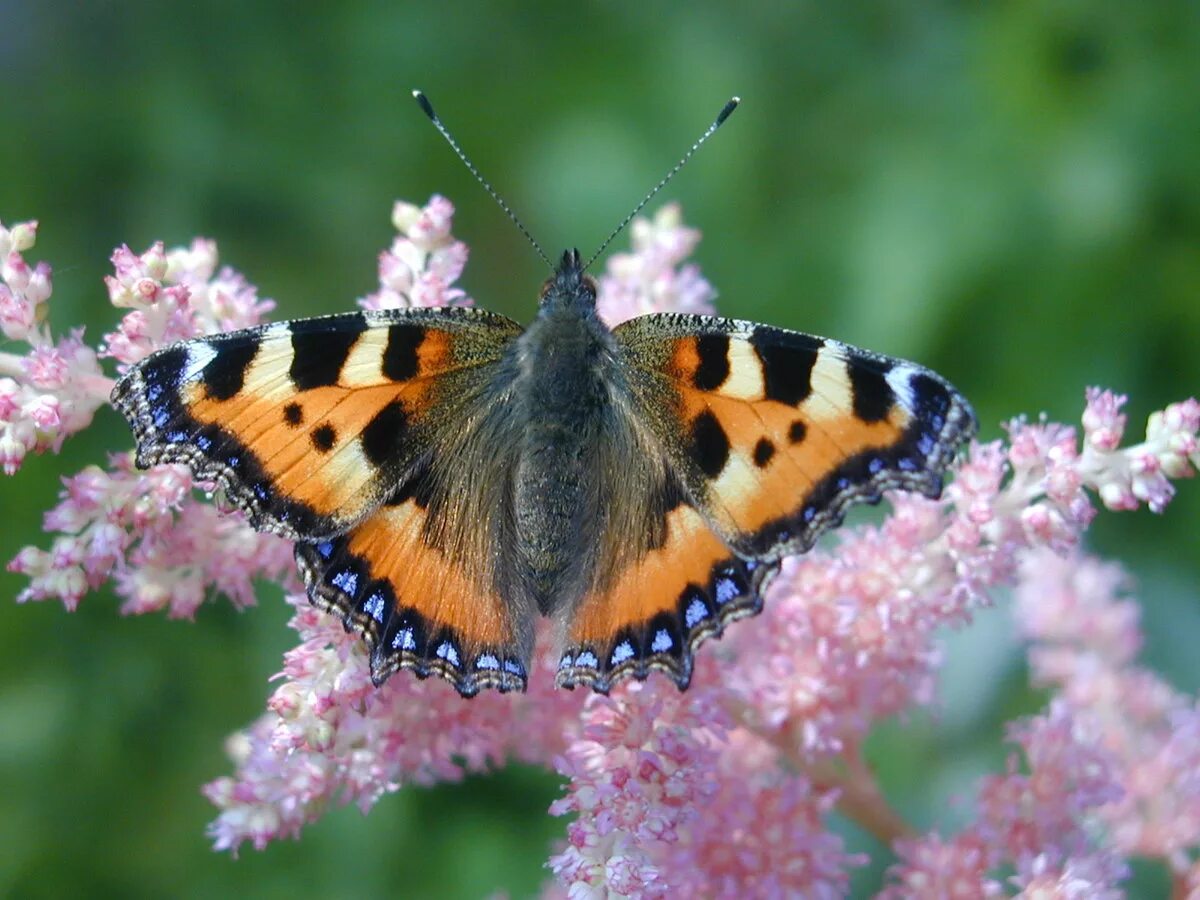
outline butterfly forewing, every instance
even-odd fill
[[[877,500],[883,490],[900,489],[938,495],[943,474],[961,443],[974,432],[974,416],[967,401],[939,376],[915,364],[880,356],[834,341],[746,322],[698,316],[663,314],[636,318],[620,325],[614,332],[627,355],[633,392],[675,466],[691,500],[725,542],[742,557],[768,562],[809,549],[822,532],[840,522],[846,508],[856,502]]]
[[[508,319],[473,309],[366,311],[283,323],[175,344],[139,363],[115,387],[112,400],[132,425],[137,441],[139,466],[175,461],[190,465],[198,478],[216,480],[246,512],[254,526],[293,538],[319,538],[339,534],[364,517],[395,488],[428,443],[432,418],[453,413],[463,380],[480,378],[480,370],[494,365],[520,327]]]

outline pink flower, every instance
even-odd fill
[[[1115,846],[1125,855],[1160,857],[1180,873],[1188,867],[1188,850],[1200,844],[1200,709],[1195,700],[1173,689],[1153,673],[1135,664],[1140,641],[1138,604],[1122,596],[1128,580],[1119,567],[1080,555],[1061,558],[1041,552],[1027,556],[1016,595],[1018,621],[1031,641],[1030,662],[1034,683],[1051,687],[1068,702],[1086,712],[1086,721],[1118,770],[1124,794],[1099,811],[1111,832]]]
[[[111,302],[116,306],[131,308],[116,331],[106,335],[101,355],[118,359],[121,370],[162,346],[199,335],[254,326],[275,306],[273,300],[258,300],[257,290],[238,273],[227,267],[214,274],[217,264],[217,249],[214,241],[197,238],[189,248],[176,248],[167,252],[160,241],[139,256],[123,245],[114,252],[112,259],[116,275],[106,277]]]
[[[462,273],[468,254],[466,245],[454,239],[450,231],[454,208],[444,197],[435,194],[424,208],[400,201],[394,205],[392,220],[399,234],[388,250],[379,256],[379,290],[359,301],[359,305],[367,309],[422,307],[450,305],[471,305],[472,301],[463,291],[452,286]]]
[[[59,533],[49,551],[27,546],[9,565],[9,570],[29,576],[31,584],[18,595],[18,601],[57,599],[72,610],[86,591],[112,578],[117,594],[124,599],[123,612],[137,613],[166,608],[172,617],[189,618],[213,586],[240,605],[254,605],[253,579],[295,580],[290,544],[278,538],[253,532],[239,516],[225,514],[194,497],[192,475],[180,466],[159,466],[145,472],[135,471],[127,453],[111,458],[109,471],[94,466],[65,481],[59,504],[46,515],[45,527]]]
[[[51,268],[43,262],[31,268],[21,254],[34,246],[38,223],[28,221],[9,230],[0,225],[0,255],[5,261],[0,267],[0,328],[7,339],[24,342],[29,348],[24,356],[0,351],[0,465],[8,475],[16,474],[28,452],[57,451],[68,436],[88,426],[96,409],[105,403],[112,383],[100,370],[95,353],[83,344],[81,329],[55,342],[46,323],[46,304],[52,290]]]
[[[679,265],[692,253],[700,238],[699,231],[683,226],[678,204],[668,204],[660,209],[651,220],[635,219],[631,226],[634,253],[615,253],[609,258],[604,275],[599,278],[598,312],[611,325],[637,315],[659,311],[674,311],[711,314],[716,293],[694,265]]]
[[[240,606],[252,605],[256,577],[285,584],[299,644],[287,654],[264,714],[226,744],[235,770],[204,788],[219,812],[210,832],[219,850],[295,836],[333,804],[353,802],[363,810],[405,785],[454,780],[517,760],[556,770],[567,782],[551,814],[566,817],[564,840],[550,858],[551,896],[841,897],[864,856],[848,852],[828,821],[834,809],[896,850],[881,897],[1118,896],[1130,856],[1156,857],[1170,866],[1179,892],[1200,883],[1193,857],[1200,848],[1200,705],[1136,663],[1141,639],[1138,610],[1119,569],[1084,555],[1079,542],[1098,509],[1166,508],[1175,486],[1200,464],[1200,403],[1189,399],[1151,415],[1143,442],[1125,447],[1124,396],[1089,389],[1081,427],[1015,419],[1005,440],[973,444],[940,501],[895,494],[881,523],[842,529],[818,550],[785,561],[760,615],[702,650],[687,694],[658,679],[621,686],[606,697],[553,690],[552,661],[541,656],[525,696],[486,694],[465,703],[448,684],[400,675],[374,688],[362,641],[308,603],[298,587],[288,542],[251,531],[240,515],[218,512],[186,469],[170,465],[137,472],[124,452],[64,480],[59,502],[45,517],[50,547],[24,547],[8,567],[30,579],[18,600],[57,599],[70,609],[104,582],[112,582],[126,612],[190,617],[214,588]],[[976,608],[995,603],[1015,584],[1013,610],[1026,641],[1032,680],[1051,696],[1045,711],[1012,724],[1008,736],[1021,752],[978,786],[974,819],[953,835],[917,834],[889,805],[862,748],[876,722],[935,704],[942,630],[968,625]],[[55,449],[105,402],[111,383],[79,332],[54,342],[44,324],[50,268],[24,262],[37,230],[28,223],[0,232],[0,326],[29,346],[24,355],[0,353],[0,462],[11,475],[28,452]],[[114,306],[128,310],[99,352],[122,369],[176,339],[257,324],[271,307],[239,273],[218,268],[215,244],[199,239],[186,249],[115,250],[107,289]],[[653,310],[710,311],[715,291],[686,260],[700,238],[670,206],[632,226],[633,253],[613,255],[600,282],[600,312],[611,322]],[[452,204],[437,195],[424,206],[395,204],[396,239],[379,257],[379,290],[359,302],[366,309],[470,303],[457,284],[468,249],[452,235]]]
[[[1010,730],[1009,739],[1021,746],[1027,767],[1023,771],[1017,758],[1011,756],[1006,774],[987,777],[980,787],[978,820],[949,842],[936,833],[915,839],[906,838],[897,843],[900,860],[889,872],[892,883],[881,895],[887,900],[919,896],[978,897],[1004,896],[996,870],[1005,864],[1017,870],[1009,881],[1030,896],[1091,898],[1123,896],[1117,886],[1128,874],[1121,857],[1099,841],[1090,825],[1098,809],[1122,796],[1123,789],[1110,759],[1066,704],[1055,703],[1047,714],[1015,724]]]

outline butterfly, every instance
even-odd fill
[[[542,615],[556,620],[564,647],[555,684],[606,691],[622,679],[662,671],[686,689],[698,646],[735,620],[760,612],[764,592],[786,555],[804,552],[856,502],[875,502],[891,488],[938,496],[943,473],[976,425],[969,403],[946,380],[926,368],[819,337],[733,319],[666,313],[636,317],[609,329],[596,314],[597,285],[572,249],[542,287],[537,316],[528,327],[477,308],[424,308],[365,311],[290,321],[177,343],[144,359],[119,380],[111,398],[133,427],[139,467],[178,462],[221,487],[255,528],[289,537],[310,599],[365,638],[376,684],[400,669],[444,677],[465,697],[484,689],[525,690],[533,658],[535,621]]]

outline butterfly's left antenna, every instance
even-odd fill
[[[425,94],[419,90],[413,90],[412,95],[423,111],[446,140],[469,171],[496,202],[534,248],[547,267],[553,271],[554,267],[540,246],[511,209],[487,180],[483,177],[458,144],[438,116]]]

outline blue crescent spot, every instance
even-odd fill
[[[232,455],[227,458],[226,462],[229,467],[235,469],[239,466],[240,462],[240,457],[236,455]]]
[[[509,658],[504,660],[503,667],[506,672],[524,678],[526,673],[523,665],[517,660]],[[569,655],[563,659],[569,661]],[[560,668],[564,667],[560,662]]]
[[[575,660],[575,665],[581,667],[594,668],[598,668],[598,659],[594,653],[588,649],[579,653]]]
[[[868,461],[868,465],[867,467],[870,474],[874,475],[881,471],[885,466],[884,461],[879,457],[873,457]]]
[[[353,595],[356,591],[358,579],[358,574],[353,571],[348,569],[344,569],[334,574],[330,581],[333,585],[349,595]]]
[[[918,439],[917,446],[918,451],[924,456],[929,456],[933,451],[936,445],[935,439],[929,434],[924,434]]]
[[[665,629],[661,629],[656,633],[651,646],[651,650],[655,653],[661,653],[669,651],[674,645],[674,641],[670,635]]]
[[[610,661],[610,666],[616,666],[631,658],[635,655],[634,650],[629,641],[623,641],[615,647],[612,653]]]
[[[571,653],[566,653],[561,657],[558,667],[559,670],[571,667],[573,660]],[[507,667],[507,660],[506,665]]]
[[[206,452],[210,450],[212,446],[212,440],[206,436],[201,435],[196,438],[195,442],[200,449]]]
[[[370,595],[363,605],[364,611],[376,621],[382,624],[383,620],[385,607],[385,598],[381,592],[377,591]]]
[[[459,654],[457,650],[449,640],[441,642],[435,652],[438,657],[447,661],[452,665],[457,667],[460,661]]]
[[[716,581],[715,589],[716,601],[719,605],[723,605],[735,599],[741,592],[736,582],[730,576],[723,576]]]
[[[170,421],[170,411],[165,407],[155,407],[153,410],[153,420],[154,424],[157,428],[161,428]]]
[[[257,483],[253,485],[253,490],[258,499],[265,500],[269,498],[269,492],[262,483]]]
[[[816,515],[816,508],[812,506],[806,506],[803,511],[802,516],[805,522],[808,523],[814,519]]]
[[[317,552],[321,557],[327,560],[333,555],[333,542],[329,541],[324,541],[314,545]]]
[[[492,671],[500,669],[500,661],[495,655],[488,653],[480,656],[475,663],[475,668],[479,670],[486,670]]]
[[[918,467],[917,462],[910,457],[903,457],[898,460],[898,468],[905,471],[915,471]]]
[[[685,612],[685,622],[688,627],[691,628],[708,617],[708,611],[706,606],[702,600],[695,598],[689,604]],[[719,597],[720,588],[718,585],[718,602],[720,602]]]
[[[412,627],[406,627],[397,632],[392,642],[393,649],[400,649],[410,651],[416,649],[416,644]]]

